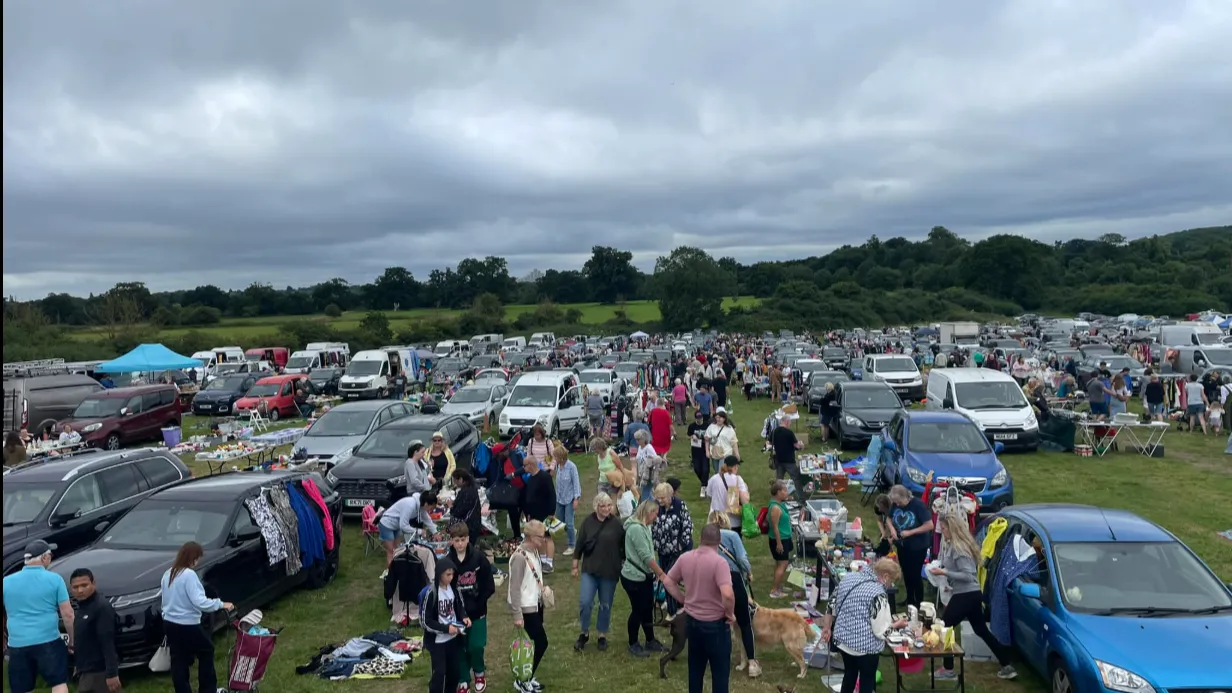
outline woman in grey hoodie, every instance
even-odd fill
[[[407,458],[404,468],[404,474],[406,478],[406,495],[410,496],[427,490],[436,482],[432,477],[428,466],[424,459],[426,449],[421,440],[413,440],[408,447]]]
[[[1018,674],[1009,663],[1009,651],[989,632],[983,610],[983,598],[977,578],[977,565],[980,549],[970,533],[966,519],[957,514],[950,513],[939,517],[942,537],[939,566],[929,569],[932,574],[945,576],[952,593],[942,617],[946,627],[956,627],[963,621],[970,623],[973,632],[984,641],[997,659],[1001,667],[997,674],[1000,679],[1013,679]],[[952,679],[956,677],[953,667],[953,657],[948,656],[943,659],[943,668],[936,671],[936,679]]]

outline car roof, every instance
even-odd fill
[[[907,422],[930,423],[942,423],[961,422],[975,425],[966,415],[956,411],[940,410],[908,410],[904,409],[902,416]]]
[[[174,384],[154,384],[152,385],[146,385],[107,389],[95,393],[90,396],[97,398],[125,398],[133,396],[153,393],[168,389],[178,389]]]
[[[863,381],[849,380],[839,384],[844,390],[853,389],[857,390],[864,389],[885,389],[892,390],[889,384],[879,381]]]
[[[1031,519],[1044,529],[1050,541],[1058,543],[1075,542],[1174,542],[1176,538],[1154,523],[1126,510],[1083,505],[1059,504],[1033,504],[1013,506],[1009,511]]]
[[[583,373],[612,373],[614,369],[608,368],[596,367],[598,368],[588,368],[581,371]]]
[[[458,392],[465,390],[480,390],[489,392],[499,385],[491,384],[477,383],[475,384],[470,384],[458,389]]]
[[[261,377],[257,382],[259,384],[272,384],[277,383],[279,384],[294,380],[302,379],[305,374],[284,374],[282,375],[273,375]]]
[[[155,456],[166,457],[157,450],[150,448],[143,448],[108,452],[101,451],[79,452],[43,462],[15,469],[5,476],[5,483],[16,482],[31,482],[62,481],[73,476],[79,476],[111,465],[121,460],[138,459]]]
[[[282,470],[256,473],[244,472],[231,472],[205,477],[193,478],[154,493],[149,497],[161,500],[229,500],[236,499],[250,491],[254,491],[273,482],[287,481],[303,476],[303,472],[294,472]]]
[[[415,414],[399,418],[391,421],[381,427],[382,429],[399,428],[421,428],[438,427],[434,429],[438,431],[440,426],[451,420],[459,417],[455,414]]]
[[[554,369],[543,371],[526,371],[518,381],[518,385],[527,384],[555,384],[569,375],[573,374],[572,371],[563,371]]]
[[[963,382],[1015,382],[1011,376],[1003,372],[987,368],[950,368],[946,369],[936,369],[930,372],[930,376],[939,373],[952,382],[958,383]]]
[[[359,400],[341,403],[330,408],[330,412],[337,411],[376,411],[395,404],[399,402],[398,400],[389,400],[375,399],[373,400]]]

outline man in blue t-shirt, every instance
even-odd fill
[[[709,384],[704,381],[698,384],[697,391],[694,396],[694,404],[696,408],[702,415],[703,421],[703,425],[709,425],[713,407],[714,397],[709,391]]]
[[[37,539],[25,546],[23,570],[3,578],[3,600],[7,621],[9,653],[8,677],[12,693],[31,693],[37,685],[37,677],[41,677],[54,693],[68,693],[68,654],[66,644],[60,637],[59,622],[63,621],[71,643],[74,621],[74,612],[70,604],[66,584],[60,576],[48,570],[55,546]]]

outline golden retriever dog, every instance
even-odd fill
[[[772,646],[781,644],[800,668],[797,678],[804,679],[807,674],[807,667],[802,649],[809,643],[811,634],[807,621],[793,609],[773,609],[762,607],[751,601],[750,608],[753,613],[752,622],[755,639],[758,645]],[[656,625],[669,627],[672,635],[672,645],[660,659],[660,674],[662,679],[667,679],[666,668],[667,663],[674,660],[685,648],[688,637],[687,626],[688,616],[682,610],[671,623],[663,622]],[[741,670],[747,669],[748,663],[747,655],[741,646]],[[734,634],[733,639],[738,640],[740,635]]]

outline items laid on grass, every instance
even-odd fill
[[[324,679],[336,681],[354,679],[387,679],[400,678],[423,647],[422,638],[406,636],[397,630],[388,630],[370,633],[361,637],[352,638],[344,643],[334,643],[321,646],[316,654],[306,664],[296,667],[296,673],[302,675],[312,674]]]

